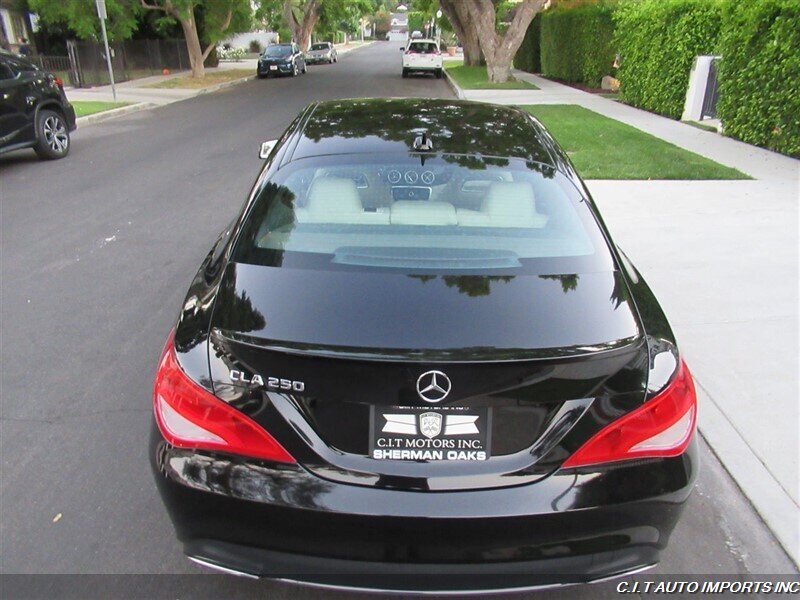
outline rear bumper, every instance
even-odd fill
[[[175,449],[164,442],[156,429],[150,447],[157,484],[186,554],[208,564],[251,575],[288,579],[330,586],[401,591],[455,591],[512,589],[584,583],[636,571],[657,563],[688,497],[697,466],[696,442],[680,457],[593,473],[558,472],[534,484],[488,490],[447,492],[412,492],[337,483],[317,477],[300,467],[251,463],[218,455]]]
[[[610,552],[541,560],[483,564],[392,563],[322,558],[267,550],[212,540],[192,540],[184,545],[185,553],[195,562],[210,568],[250,577],[268,577],[333,588],[369,591],[458,593],[539,589],[586,583],[592,583],[649,569],[658,562],[658,553],[651,548],[644,547],[624,553]]]
[[[65,118],[69,131],[73,131],[77,128],[76,119],[76,115],[74,107],[68,102],[64,102],[63,105],[63,110]]]
[[[432,72],[444,69],[443,68],[442,65],[420,65],[404,64],[403,68],[409,71],[421,71]]]

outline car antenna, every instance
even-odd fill
[[[413,149],[420,151],[429,151],[433,150],[433,146],[432,142],[424,130],[421,135],[415,138],[413,145]]]

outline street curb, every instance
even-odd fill
[[[178,102],[192,98],[201,95],[214,92],[256,79],[256,74],[249,76],[225,82],[197,90],[197,93],[192,96],[176,101]]]
[[[448,72],[446,68],[443,66],[442,70],[445,76],[446,81],[458,99],[466,99],[463,91]]]
[[[80,126],[93,123],[100,122],[136,112],[156,107],[156,103],[142,102],[100,112],[76,118],[76,124]]]
[[[342,54],[346,54],[369,46],[377,42],[373,40],[371,41],[366,41],[362,44],[356,47],[352,48],[346,49],[342,52],[337,51],[337,53]],[[336,44],[333,45],[336,46]]]
[[[763,462],[755,453],[699,381],[695,380],[698,398],[700,418],[698,424],[698,429],[711,450],[739,488],[748,502],[759,515],[777,542],[796,565],[800,568],[800,546],[797,535],[799,526],[797,505],[782,487]]]

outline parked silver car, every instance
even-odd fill
[[[338,61],[337,52],[332,42],[319,42],[311,45],[308,52],[306,54],[306,63],[310,64],[321,63],[326,63],[330,64]]]

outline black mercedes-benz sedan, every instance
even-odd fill
[[[639,571],[657,563],[689,495],[697,469],[695,389],[669,324],[646,282],[612,240],[586,188],[563,151],[539,122],[521,109],[463,101],[370,99],[321,102],[307,107],[274,144],[240,214],[221,234],[197,272],[158,365],[153,397],[155,417],[150,453],[157,483],[186,555],[196,562],[230,572],[358,589],[455,592],[526,588],[589,582]]]

